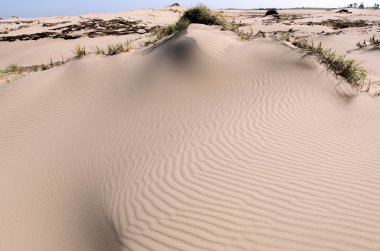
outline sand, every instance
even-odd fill
[[[379,153],[380,99],[352,88],[339,80],[311,57],[306,57],[285,42],[274,42],[263,38],[243,43],[231,32],[219,28],[192,24],[188,31],[156,46],[110,57],[89,56],[46,71],[34,73],[12,83],[0,86],[0,250],[58,250],[337,250],[380,250],[380,190]]]

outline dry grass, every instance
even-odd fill
[[[377,39],[375,35],[373,35],[370,39],[369,41],[371,45],[376,46],[380,46],[380,39]]]
[[[108,44],[106,48],[102,48],[96,47],[95,50],[93,50],[94,53],[98,55],[105,55],[110,56],[122,53],[127,52],[131,50],[131,42],[129,41],[125,41],[124,43],[110,44]]]
[[[86,50],[85,46],[82,47],[81,45],[77,44],[74,49],[73,51],[76,57],[79,58],[80,58],[86,55],[87,53],[86,54]]]
[[[331,49],[326,49],[322,46],[322,42],[316,45],[312,42],[308,42],[307,40],[302,40],[293,42],[293,46],[294,45],[301,49],[309,54],[316,56],[317,59],[326,65],[328,69],[338,76],[346,80],[351,86],[358,87],[362,87],[366,82],[367,78],[367,74],[366,70],[361,67],[354,60],[346,58],[346,55],[339,54],[339,53]]]
[[[365,40],[362,42],[360,42],[360,41],[356,43],[356,46],[359,48],[367,47],[369,45],[375,46],[377,46],[375,47],[380,46],[380,39],[376,38],[376,36],[374,35],[369,39],[369,43],[367,45],[367,41]]]

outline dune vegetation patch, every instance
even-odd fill
[[[86,55],[87,54],[86,49],[86,47],[84,46],[79,45],[81,44],[76,44],[76,46],[75,46],[73,51],[76,57],[79,58],[80,58]]]
[[[23,73],[23,68],[20,66],[16,64],[10,64],[4,69],[0,69],[0,84],[4,82],[7,83],[8,83],[13,80],[20,78]]]
[[[356,45],[358,48],[362,48],[367,46],[369,45],[377,47],[380,46],[380,39],[378,38],[374,35],[368,40],[368,44],[366,39],[362,42],[360,41],[356,43]]]
[[[96,47],[93,51],[95,54],[100,55],[105,55],[109,56],[116,55],[122,53],[127,52],[131,50],[131,45],[130,41],[125,41],[124,43],[110,44],[108,44],[106,48],[102,48]]]
[[[153,29],[152,33],[156,38],[151,42],[153,43],[165,37],[182,31],[188,28],[189,25],[193,23],[208,25],[213,25],[222,26],[223,30],[227,30],[235,32],[242,40],[246,40],[250,39],[253,35],[252,33],[247,33],[239,30],[240,25],[233,21],[229,21],[222,12],[215,12],[203,5],[198,6],[194,7],[187,10],[184,13],[176,23],[172,25],[157,27]]]
[[[280,18],[280,16],[277,10],[273,8],[272,9],[268,9],[265,14],[264,17],[268,16],[272,16],[276,18]]]
[[[364,86],[365,84],[369,84],[367,80],[367,71],[358,64],[358,63],[351,59],[348,59],[346,55],[341,54],[331,49],[327,49],[323,47],[322,43],[315,44],[306,40],[302,40],[298,41],[294,41],[292,44],[309,54],[314,56],[321,62],[326,65],[328,69],[332,71],[335,75],[340,77],[347,81],[351,86],[360,88]]]

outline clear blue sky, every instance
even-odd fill
[[[356,1],[343,0],[256,0],[205,0],[203,1],[195,0],[112,0],[0,0],[0,17],[7,18],[13,15],[20,17],[36,17],[62,15],[77,15],[94,12],[112,12],[123,11],[142,8],[153,8],[162,7],[176,2],[188,6],[192,6],[201,2],[213,8],[226,8],[230,7],[241,8],[256,8],[275,7],[279,8],[288,7],[336,7],[343,6]],[[370,0],[362,2],[371,6],[376,2],[380,3],[380,0]],[[357,1],[359,3],[362,1]]]

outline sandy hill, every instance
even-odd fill
[[[286,44],[261,39],[245,43],[240,42],[233,33],[201,25],[192,25],[188,30],[154,49],[109,57],[90,57],[68,63],[60,67],[30,75],[12,84],[0,87],[0,250],[232,250],[380,250],[380,202],[379,141],[380,103],[378,99],[359,93],[342,83],[309,57],[304,57]]]

